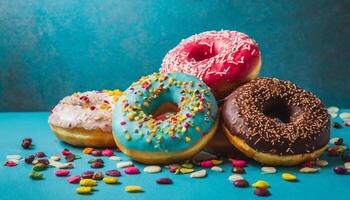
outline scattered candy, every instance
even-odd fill
[[[120,157],[116,156],[112,156],[108,158],[111,160],[118,161],[122,160]]]
[[[35,157],[40,158],[46,157],[46,154],[43,152],[37,152],[35,155]]]
[[[114,155],[114,152],[113,151],[109,149],[106,149],[102,151],[102,155],[105,156],[110,157]]]
[[[79,180],[81,181],[79,182],[81,186],[92,187],[96,186],[96,181],[92,179],[81,179],[83,180]]]
[[[124,172],[127,174],[139,174],[140,172],[138,168],[134,167],[128,167],[124,169]]]
[[[66,156],[72,154],[70,151],[71,150],[65,149],[61,152],[63,156]]]
[[[194,167],[193,164],[189,163],[185,163],[181,165],[181,167],[189,169],[192,169]]]
[[[319,168],[305,167],[303,168],[302,168],[298,171],[301,173],[315,173],[319,171],[320,169]]]
[[[298,178],[294,175],[289,173],[283,173],[282,175],[282,179],[286,180],[287,181],[296,181],[297,179]]]
[[[179,172],[183,174],[186,174],[194,172],[194,169],[185,168],[182,168],[178,169]]]
[[[274,167],[263,167],[261,168],[262,174],[273,174],[277,172],[277,169]]]
[[[104,166],[104,164],[100,162],[95,162],[91,164],[91,168],[96,168],[94,169],[99,168],[103,168]]]
[[[84,154],[90,154],[94,149],[95,148],[86,147],[88,148],[84,148],[82,152]]]
[[[49,165],[50,165],[56,168],[61,169],[69,169],[74,167],[73,163],[63,163],[52,160],[49,160]]]
[[[21,155],[7,155],[6,158],[8,160],[12,160],[13,161],[17,160],[17,161],[21,159],[22,158]]]
[[[342,145],[343,143],[343,138],[335,137],[336,138],[331,138],[329,142],[332,144],[337,145]]]
[[[92,179],[92,178],[94,174],[94,172],[92,171],[87,171],[83,173],[82,176],[83,179]]]
[[[152,166],[146,166],[143,170],[144,172],[149,173],[158,173],[162,171],[160,170],[162,170],[160,166],[154,165],[150,165]]]
[[[265,188],[257,188],[254,190],[254,194],[258,196],[269,196],[272,194]]]
[[[57,161],[58,161],[62,158],[58,155],[53,155],[55,156],[51,156],[50,159],[50,160]]]
[[[232,172],[238,174],[245,174],[246,173],[244,168],[242,167],[233,167]]]
[[[237,187],[244,188],[245,187],[249,187],[249,183],[245,180],[243,179],[238,180],[234,181],[234,185]]]
[[[223,172],[224,171],[221,167],[215,166],[214,166],[210,169],[213,171],[219,172]]]
[[[74,184],[79,183],[81,178],[81,176],[77,175],[76,176],[72,176],[67,179],[69,183]]]
[[[202,169],[204,170],[200,170],[192,173],[190,175],[191,178],[201,178],[206,176],[206,170]]]
[[[67,162],[71,162],[74,161],[76,159],[74,154],[70,154],[66,156],[65,155],[65,159]]]
[[[339,108],[334,106],[330,107],[328,107],[327,110],[329,114],[332,113],[338,113],[339,112]]]
[[[345,162],[344,165],[344,167],[348,170],[350,170],[350,162]]]
[[[221,160],[217,160],[213,159],[212,162],[214,165],[219,165],[223,163],[223,161]]]
[[[202,161],[200,164],[201,167],[207,168],[211,168],[214,164],[212,160],[205,160],[207,161]]]
[[[119,168],[124,168],[128,167],[133,166],[133,162],[131,161],[125,161],[117,163],[116,167]]]
[[[318,166],[323,167],[327,166],[328,165],[328,161],[324,160],[316,160],[315,164]]]
[[[29,149],[32,145],[32,139],[30,138],[24,138],[22,141],[22,142],[21,146],[25,149]]]
[[[94,150],[89,153],[93,156],[97,156],[96,157],[102,156],[102,152],[99,150]]]
[[[39,180],[43,179],[43,174],[38,172],[31,172],[29,175],[30,178],[34,180]]]
[[[348,173],[346,168],[345,167],[341,167],[337,166],[338,167],[333,168],[333,170],[336,174],[343,175]]]
[[[93,174],[92,179],[95,180],[102,180],[104,177],[102,173],[103,172],[97,172]]]
[[[43,164],[47,166],[49,165],[49,160],[45,159],[40,159],[36,161],[38,162],[36,163],[40,163]]]
[[[252,186],[256,188],[265,188],[265,189],[269,187],[269,185],[266,181],[260,180],[259,180],[252,185]]]
[[[68,176],[70,172],[69,170],[56,170],[55,173],[55,175],[61,177]]]
[[[129,185],[125,187],[125,191],[128,192],[134,193],[137,192],[142,192],[142,187],[139,186]]]
[[[103,177],[103,182],[105,182],[107,184],[114,184],[118,182],[118,179],[115,177],[105,177],[104,179]]]
[[[13,161],[6,161],[4,164],[4,166],[12,167],[17,165],[17,162]]]
[[[350,113],[348,112],[344,112],[339,115],[339,116],[342,120],[347,121],[349,121],[350,119]]]
[[[99,162],[100,163],[104,163],[104,161],[103,160],[98,158],[99,159],[93,159],[95,158],[91,159],[87,162],[90,164]]]
[[[246,165],[246,161],[242,160],[234,160],[230,163],[235,167],[245,167]]]
[[[119,170],[109,170],[105,172],[106,175],[115,177],[120,176],[121,176],[121,174]]]
[[[171,184],[174,182],[169,178],[160,178],[156,180],[156,183],[159,184]]]
[[[24,159],[25,163],[30,164],[32,164],[33,160],[34,162],[35,156],[34,155],[30,155],[28,156]]]
[[[87,186],[83,186],[85,187],[80,187],[76,189],[76,192],[79,194],[90,194],[92,190],[92,188]]]
[[[40,163],[38,163],[33,166],[33,171],[42,171],[46,169],[47,167],[47,165]]]
[[[337,122],[333,122],[332,124],[332,128],[333,127],[337,129],[343,128],[342,127],[342,125],[341,124]]]
[[[228,177],[228,178],[230,182],[233,182],[237,180],[243,180],[244,178],[240,175],[236,174],[234,174]]]

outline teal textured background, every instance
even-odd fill
[[[350,90],[349,83],[350,37],[350,1],[313,0],[295,1],[262,1],[240,0],[235,1],[215,0],[208,1],[192,0],[113,1],[105,0],[76,1],[72,0],[1,0],[0,8],[0,111],[27,111],[48,110],[63,97],[77,91],[110,88],[118,88],[125,89],[141,75],[149,74],[158,69],[165,54],[182,39],[199,32],[210,30],[230,29],[247,33],[260,44],[263,63],[262,76],[273,76],[282,79],[288,79],[317,94],[327,105],[350,106],[349,96]]]

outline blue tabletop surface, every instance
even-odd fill
[[[171,174],[164,167],[162,173],[156,174],[146,174],[142,172],[138,175],[127,175],[123,173],[119,179],[122,184],[114,185],[107,185],[102,182],[98,183],[97,190],[92,195],[82,196],[75,193],[77,185],[69,184],[65,177],[56,177],[54,173],[55,169],[50,168],[43,172],[45,179],[37,181],[32,180],[27,176],[33,166],[21,162],[15,167],[0,166],[0,199],[4,200],[9,199],[88,199],[96,198],[103,199],[261,199],[253,194],[253,188],[240,189],[235,187],[227,180],[231,173],[231,165],[226,161],[222,166],[226,171],[222,173],[207,170],[208,174],[207,178],[195,179],[190,178],[188,174],[180,175]],[[329,165],[316,174],[302,174],[298,172],[298,168],[278,168],[278,174],[261,174],[259,164],[252,161],[248,161],[247,173],[243,176],[251,183],[261,179],[270,183],[271,187],[269,191],[273,194],[267,199],[350,199],[349,189],[350,181],[350,175],[335,175],[332,170],[334,166],[343,164],[340,158],[333,158],[323,155],[323,157],[329,161]],[[68,148],[73,152],[82,155],[83,158],[75,161],[75,168],[71,170],[71,174],[75,175],[87,170],[91,170],[87,162],[90,156],[82,154],[80,148],[74,148],[59,141],[51,132],[47,124],[48,113],[0,113],[0,158],[4,163],[8,154],[18,154],[25,156],[43,150],[48,156],[60,153],[63,148]],[[350,140],[350,127],[344,127],[340,129],[332,129],[332,137],[338,136],[344,138],[346,145]],[[35,149],[25,150],[20,147],[21,141],[25,137],[32,137]],[[143,187],[144,193],[126,193],[123,188],[127,185],[138,185]],[[281,179],[281,173],[288,172],[297,175],[299,182],[287,182]],[[175,184],[169,185],[156,185],[155,180],[160,177],[170,177]],[[115,162],[103,157],[106,163],[104,168],[96,171],[105,171],[116,167]],[[125,160],[129,159],[121,153],[116,154]],[[144,165],[136,164],[142,171]],[[340,119],[333,120],[341,122]]]

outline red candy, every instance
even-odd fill
[[[208,168],[212,167],[214,165],[212,161],[210,160],[205,160],[207,161],[203,161],[200,163],[201,167]]]
[[[4,165],[5,166],[12,167],[17,165],[17,163],[13,161],[6,161]]]
[[[140,172],[138,168],[134,167],[128,167],[124,169],[124,172],[127,174],[139,174]]]
[[[223,91],[223,85],[228,86],[233,85],[238,82],[243,81],[255,70],[259,67],[260,53],[259,48],[256,42],[248,36],[242,33],[234,31],[210,31],[191,36],[184,40],[167,54],[163,60],[162,66],[160,70],[162,72],[180,72],[190,74],[195,76],[204,82],[209,86],[216,97],[223,97],[231,91]]]
[[[159,184],[172,184],[173,183],[171,179],[169,178],[160,178],[156,180],[156,183]]]
[[[246,161],[242,160],[234,160],[231,162],[232,166],[237,167],[245,167],[246,165]]]
[[[63,154],[61,155],[67,156],[72,154],[68,149],[64,149],[61,153]]]
[[[69,175],[70,171],[68,170],[57,170],[56,172],[55,170],[55,175],[60,177],[67,176]]]
[[[72,176],[67,179],[68,182],[74,184],[79,183],[81,178],[79,175],[75,175],[77,176]]]
[[[114,152],[113,151],[109,149],[106,149],[102,151],[102,155],[105,156],[109,157],[114,155]]]

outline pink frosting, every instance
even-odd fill
[[[52,110],[48,120],[49,124],[60,127],[65,128],[73,129],[74,128],[81,128],[89,130],[100,129],[105,132],[111,132],[112,130],[111,126],[112,112],[113,107],[116,99],[115,100],[116,95],[111,91],[90,91],[86,92],[80,93],[75,93],[62,99]]]
[[[194,35],[184,40],[167,54],[163,60],[162,66],[160,70],[162,72],[178,72],[187,73],[195,76],[205,82],[213,91],[215,95],[217,87],[223,83],[234,83],[243,79],[250,73],[259,60],[260,54],[258,44],[248,36],[242,33],[234,31],[210,31],[195,35]]]

